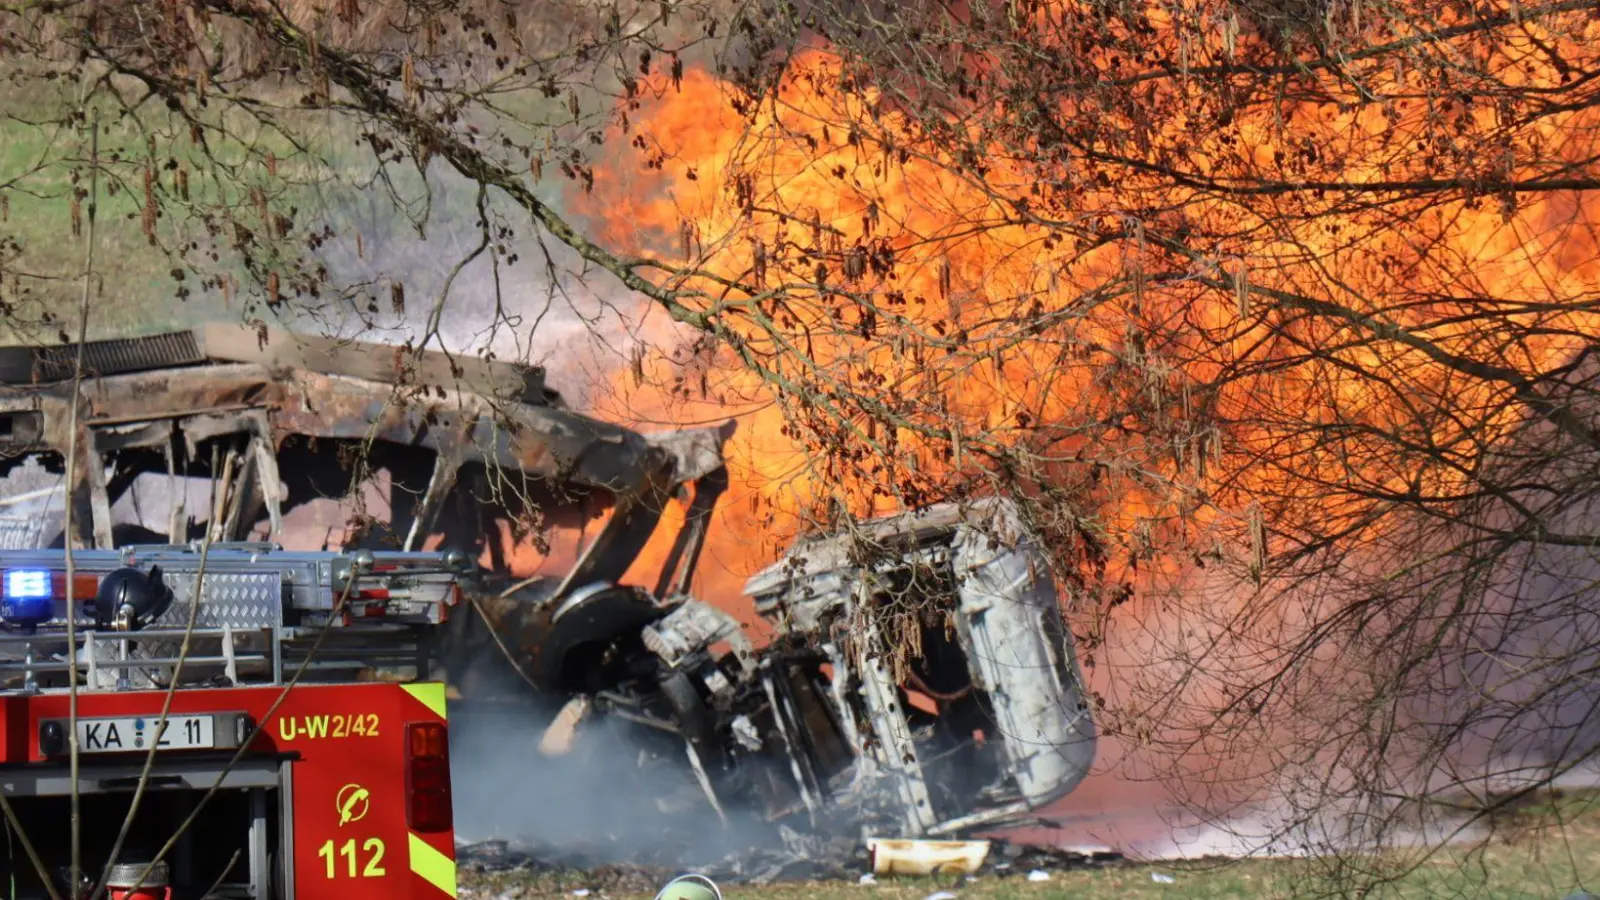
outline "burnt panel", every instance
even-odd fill
[[[186,330],[142,337],[93,341],[83,344],[83,359],[85,376],[102,376],[205,363],[194,333]],[[77,356],[77,344],[52,346],[0,348],[0,381],[11,384],[47,383],[67,380],[73,377]]]
[[[20,449],[32,447],[42,439],[44,428],[44,419],[43,412],[39,410],[19,410],[0,413],[0,447],[11,449]]]

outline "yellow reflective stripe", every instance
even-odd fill
[[[457,880],[456,863],[413,833],[409,833],[409,860],[411,870],[452,898],[457,897]]]
[[[446,689],[444,683],[434,682],[401,685],[408,693],[438,716],[442,720],[447,719]]]

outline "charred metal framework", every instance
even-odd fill
[[[656,706],[654,728],[674,728],[688,742],[702,788],[715,808],[754,799],[760,818],[810,827],[857,826],[909,835],[947,835],[1027,821],[1078,786],[1095,759],[1096,733],[1080,671],[1046,559],[1008,502],[991,499],[964,506],[945,504],[864,524],[848,533],[802,540],[781,561],[747,581],[746,592],[779,637],[756,655],[739,643],[734,622],[693,598],[677,597],[637,633],[661,665],[597,689],[571,682],[549,682],[550,690],[585,692],[580,703],[635,716]],[[616,647],[631,642],[635,621],[653,617],[642,604],[628,617],[613,611],[590,618],[610,623]],[[564,645],[559,612],[544,641],[547,647]]]
[[[964,505],[948,503],[865,523],[850,533],[804,539],[779,562],[750,579],[745,590],[776,631],[818,648],[831,667],[831,679],[810,677],[785,708],[827,711],[850,763],[840,767],[837,752],[821,754],[812,769],[835,776],[813,787],[820,794],[886,798],[898,829],[908,833],[942,835],[1022,820],[1068,794],[1087,775],[1095,757],[1096,732],[1072,639],[1067,631],[1047,559],[1009,502],[991,498]],[[818,729],[791,729],[805,736]]]
[[[86,376],[80,385],[76,481],[67,487],[79,526],[73,546],[107,548],[135,541],[185,542],[205,535],[174,505],[166,533],[116,535],[110,510],[137,477],[149,473],[209,478],[223,500],[210,537],[227,541],[246,540],[265,518],[268,538],[279,534],[285,509],[350,489],[352,465],[389,469],[393,476],[388,531],[358,541],[372,548],[418,549],[431,534],[452,550],[499,556],[499,525],[520,523],[535,505],[547,518],[586,516],[596,500],[614,507],[609,529],[573,571],[577,584],[604,575],[618,576],[653,529],[668,496],[722,467],[721,446],[732,430],[712,428],[647,436],[573,412],[546,385],[539,367],[373,344],[213,324],[203,330],[86,344]],[[47,348],[0,348],[0,476],[28,455],[60,474],[70,442],[73,347]],[[692,558],[695,548],[686,544],[679,558]],[[40,540],[59,547],[60,533]]]
[[[757,650],[733,617],[689,595],[691,580],[716,502],[729,484],[722,454],[733,425],[646,435],[569,410],[536,367],[230,326],[85,346],[75,481],[65,488],[81,527],[73,546],[106,548],[140,542],[272,538],[295,505],[348,491],[354,464],[391,473],[390,521],[346,539],[345,549],[452,549],[489,562],[468,605],[476,615],[456,615],[432,649],[434,665],[461,695],[477,700],[532,690],[554,714],[541,747],[553,753],[622,733],[643,748],[640,767],[672,767],[689,796],[657,800],[812,829],[840,827],[915,835],[953,834],[1027,819],[1077,786],[1095,757],[1095,729],[1045,557],[1006,501],[939,506],[804,540],[745,587],[777,637]],[[71,348],[0,348],[0,477],[27,457],[62,473],[72,425]],[[135,479],[150,474],[209,478],[214,512],[199,526],[173,498],[165,534],[115,528],[111,510]],[[532,520],[581,525],[600,506],[611,510],[605,525],[564,571],[521,581],[512,576],[502,540]],[[687,502],[687,513],[653,585],[621,584],[674,497]],[[68,537],[35,516],[0,532],[10,548],[58,545]]]

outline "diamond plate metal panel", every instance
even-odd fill
[[[196,628],[218,628],[225,625],[237,628],[280,628],[283,623],[283,595],[281,574],[276,570],[268,572],[236,573],[207,572],[204,581]],[[174,574],[169,580],[174,592],[174,603],[156,624],[161,627],[183,628],[187,626],[195,579]]]
[[[140,667],[118,668],[115,663],[121,658],[120,647],[121,641],[113,639],[97,639],[92,641],[94,653],[99,665],[95,672],[91,688],[99,690],[114,690],[119,688],[121,678],[126,677],[130,689],[153,689],[158,686],[150,670]],[[130,640],[127,658],[133,660],[171,655],[176,656],[181,648],[181,642],[171,641]],[[170,670],[164,668],[161,673],[164,678],[170,677]]]
[[[37,549],[44,523],[42,518],[34,517],[0,517],[0,550],[16,550]]]

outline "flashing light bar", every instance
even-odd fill
[[[5,569],[1,595],[8,600],[65,600],[67,595],[67,580],[64,572],[47,569]],[[100,576],[92,574],[75,573],[72,594],[74,602],[91,603],[99,590]]]
[[[6,570],[4,580],[4,596],[0,600],[0,616],[9,628],[19,629],[25,633],[33,633],[39,625],[49,622],[54,616],[52,573],[48,570],[28,569]]]
[[[4,598],[12,600],[50,599],[54,597],[52,571],[41,569],[16,569],[6,571],[4,577]]]

